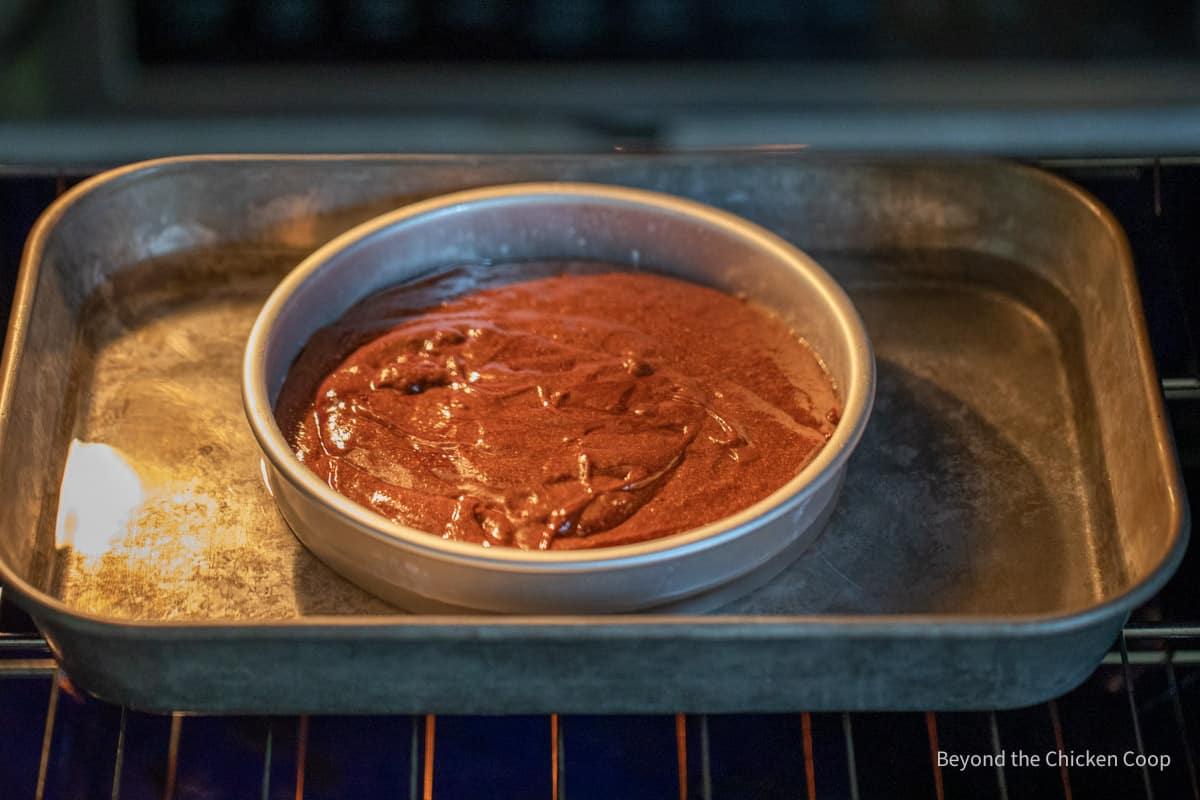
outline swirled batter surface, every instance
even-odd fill
[[[782,320],[746,301],[709,288],[655,274],[616,271],[619,267],[561,263],[461,269],[371,295],[314,335],[290,371],[277,404],[276,416],[296,455],[336,491],[398,523],[451,539],[527,549],[566,549],[616,545],[666,536],[721,519],[762,499],[794,477],[830,437],[841,412],[836,391],[815,355]]]

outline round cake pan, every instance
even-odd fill
[[[325,563],[364,588],[407,609],[569,614],[714,607],[754,587],[780,571],[818,535],[836,502],[849,456],[862,436],[873,401],[875,374],[871,347],[856,309],[838,283],[809,257],[775,235],[734,215],[677,197],[614,186],[534,182],[464,191],[407,206],[358,226],[318,249],[285,278],[266,302],[248,338],[242,383],[246,417],[264,453],[270,487],[281,513],[300,540]],[[842,419],[824,448],[791,481],[755,505],[701,528],[637,544],[573,551],[526,551],[458,542],[396,524],[334,491],[295,457],[276,422],[272,409],[291,364],[314,332],[336,320],[365,295],[431,271],[469,263],[506,263],[554,259],[603,261],[666,274],[742,295],[773,310],[821,355],[844,403]]]

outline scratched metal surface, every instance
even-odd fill
[[[1002,270],[1027,283],[1033,279],[1008,264],[982,263],[977,255],[959,253],[916,260],[922,272],[915,275],[911,257],[853,258],[831,254],[823,261],[845,276],[877,346],[880,380],[877,409],[863,452],[856,456],[836,516],[816,546],[777,580],[718,612],[744,614],[863,613],[1036,613],[1088,606],[1125,580],[1114,551],[1112,510],[1088,499],[1085,475],[1103,473],[1103,464],[1087,463],[1078,442],[1090,411],[1078,408],[1069,391],[1077,357],[1037,312],[1009,294],[980,286],[968,268]],[[310,614],[389,614],[390,608],[330,572],[301,546],[277,514],[258,467],[258,451],[243,418],[238,381],[242,344],[262,301],[298,254],[251,249],[223,254],[222,272],[196,272],[194,258],[155,261],[152,268],[123,276],[83,315],[75,440],[110,446],[137,475],[143,495],[122,532],[98,542],[81,506],[77,540],[90,537],[82,547],[61,547],[53,584],[56,594],[73,608],[106,616],[163,620],[284,619]],[[51,529],[60,519],[47,514],[41,523]]]
[[[1183,543],[1178,479],[1160,426],[1126,423],[1160,416],[1155,394],[1138,390],[1152,374],[1120,235],[1078,196],[1027,171],[993,164],[833,163],[770,157],[186,161],[144,170],[91,187],[50,227],[23,315],[19,358],[11,359],[6,444],[0,470],[16,501],[4,509],[0,558],[76,679],[105,696],[143,706],[227,710],[608,710],[972,706],[1026,703],[1078,682],[1100,658],[1133,603],[1165,578]],[[463,186],[548,177],[604,180],[681,193],[744,214],[805,247],[846,284],[862,310],[879,356],[880,384],[875,417],[850,469],[839,513],[814,549],[768,585],[708,617],[493,619],[403,616],[329,572],[296,542],[271,506],[238,396],[239,347],[265,293],[308,249],[358,221],[409,199]],[[247,673],[285,663],[292,678],[281,693],[250,685],[245,674],[215,668],[233,654]],[[722,665],[660,691],[650,676],[676,661]],[[404,673],[392,687],[352,693],[360,676],[389,663]],[[497,659],[538,679],[540,694],[489,672]],[[731,679],[752,663],[762,673],[760,687]],[[821,673],[830,662],[844,665],[836,681]],[[131,629],[121,621],[165,623]]]

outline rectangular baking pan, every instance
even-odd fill
[[[0,409],[0,579],[34,617],[72,681],[103,698],[139,708],[232,712],[631,712],[1010,707],[1033,703],[1072,689],[1099,662],[1130,612],[1161,586],[1183,556],[1189,517],[1147,342],[1129,250],[1115,220],[1087,194],[1035,170],[1002,163],[822,160],[793,151],[710,155],[545,157],[196,157],[150,162],[109,172],[75,187],[46,212],[29,238],[5,351]],[[650,188],[720,206],[768,227],[812,254],[846,286],[863,313],[878,356],[879,394],[866,438],[851,462],[840,506],[818,544],[772,581],[715,613],[589,617],[415,616],[397,612],[334,575],[300,546],[275,511],[239,401],[242,343],[261,302],[281,276],[316,246],[360,221],[413,200],[456,189],[524,180],[584,180]]]

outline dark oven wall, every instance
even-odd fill
[[[787,144],[834,150],[984,152],[1033,156],[1194,155],[1200,131],[1200,9],[1188,0],[1148,3],[1010,0],[872,2],[853,0],[794,3],[767,0],[721,3],[696,0],[541,0],[529,4],[421,0],[11,0],[0,7],[0,154],[27,163],[118,162],[177,152],[469,152],[703,148]]]

